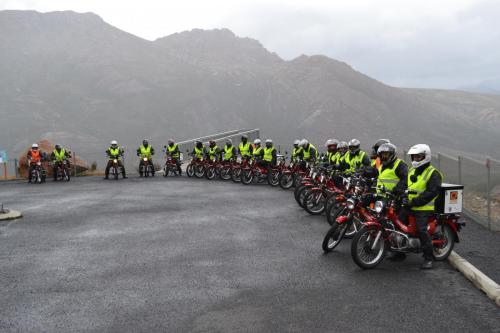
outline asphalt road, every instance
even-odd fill
[[[433,271],[420,271],[421,258],[415,255],[400,263],[385,262],[374,270],[362,271],[351,260],[348,242],[342,243],[337,251],[327,256],[322,254],[321,241],[328,228],[324,216],[312,217],[298,207],[289,192],[263,185],[246,186],[230,182],[158,177],[154,179],[133,178],[117,181],[105,181],[99,178],[79,178],[66,183],[36,185],[14,182],[0,183],[0,199],[6,206],[23,212],[24,219],[0,224],[0,332],[265,332],[361,332],[500,332],[500,309],[446,262],[437,264]]]

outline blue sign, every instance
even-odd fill
[[[4,150],[0,150],[0,163],[7,163],[8,159],[8,156],[6,151]]]

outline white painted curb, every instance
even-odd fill
[[[487,276],[466,260],[460,256],[455,252],[453,250],[448,259],[451,265],[459,271],[468,279],[479,289],[486,293],[487,296],[492,300],[500,307],[500,286],[496,282],[492,280]]]
[[[0,221],[6,220],[10,220],[17,219],[22,217],[22,215],[20,212],[13,210],[9,210],[9,212],[5,214],[0,214]]]

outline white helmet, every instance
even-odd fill
[[[261,140],[257,138],[257,139],[254,140],[254,144],[261,144]]]
[[[309,143],[307,139],[303,138],[300,142],[300,146],[304,147]]]
[[[33,143],[32,146],[32,148],[39,148],[38,144],[37,143]]]
[[[267,144],[268,143],[272,143],[274,142],[270,139],[266,139],[265,143]]]
[[[294,140],[294,145],[300,145],[300,141],[301,142],[299,139],[295,139],[297,140]]]
[[[348,144],[349,150],[352,155],[350,156],[353,156],[359,152],[360,150],[360,141],[357,139],[351,139]]]
[[[337,148],[348,148],[348,143],[345,141],[340,141]]]
[[[430,162],[431,160],[431,151],[430,147],[426,144],[418,144],[413,146],[409,149],[408,153],[412,158],[412,165],[414,168],[418,168],[420,166]],[[420,161],[413,161],[413,155],[424,155],[424,158]]]
[[[115,140],[113,140],[109,143],[113,146],[114,145],[118,145],[117,141]]]
[[[339,143],[340,142],[336,139],[328,139],[325,144],[325,148],[326,147],[333,145],[338,145]]]

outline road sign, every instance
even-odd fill
[[[7,163],[8,159],[7,152],[4,150],[0,150],[0,163]]]

